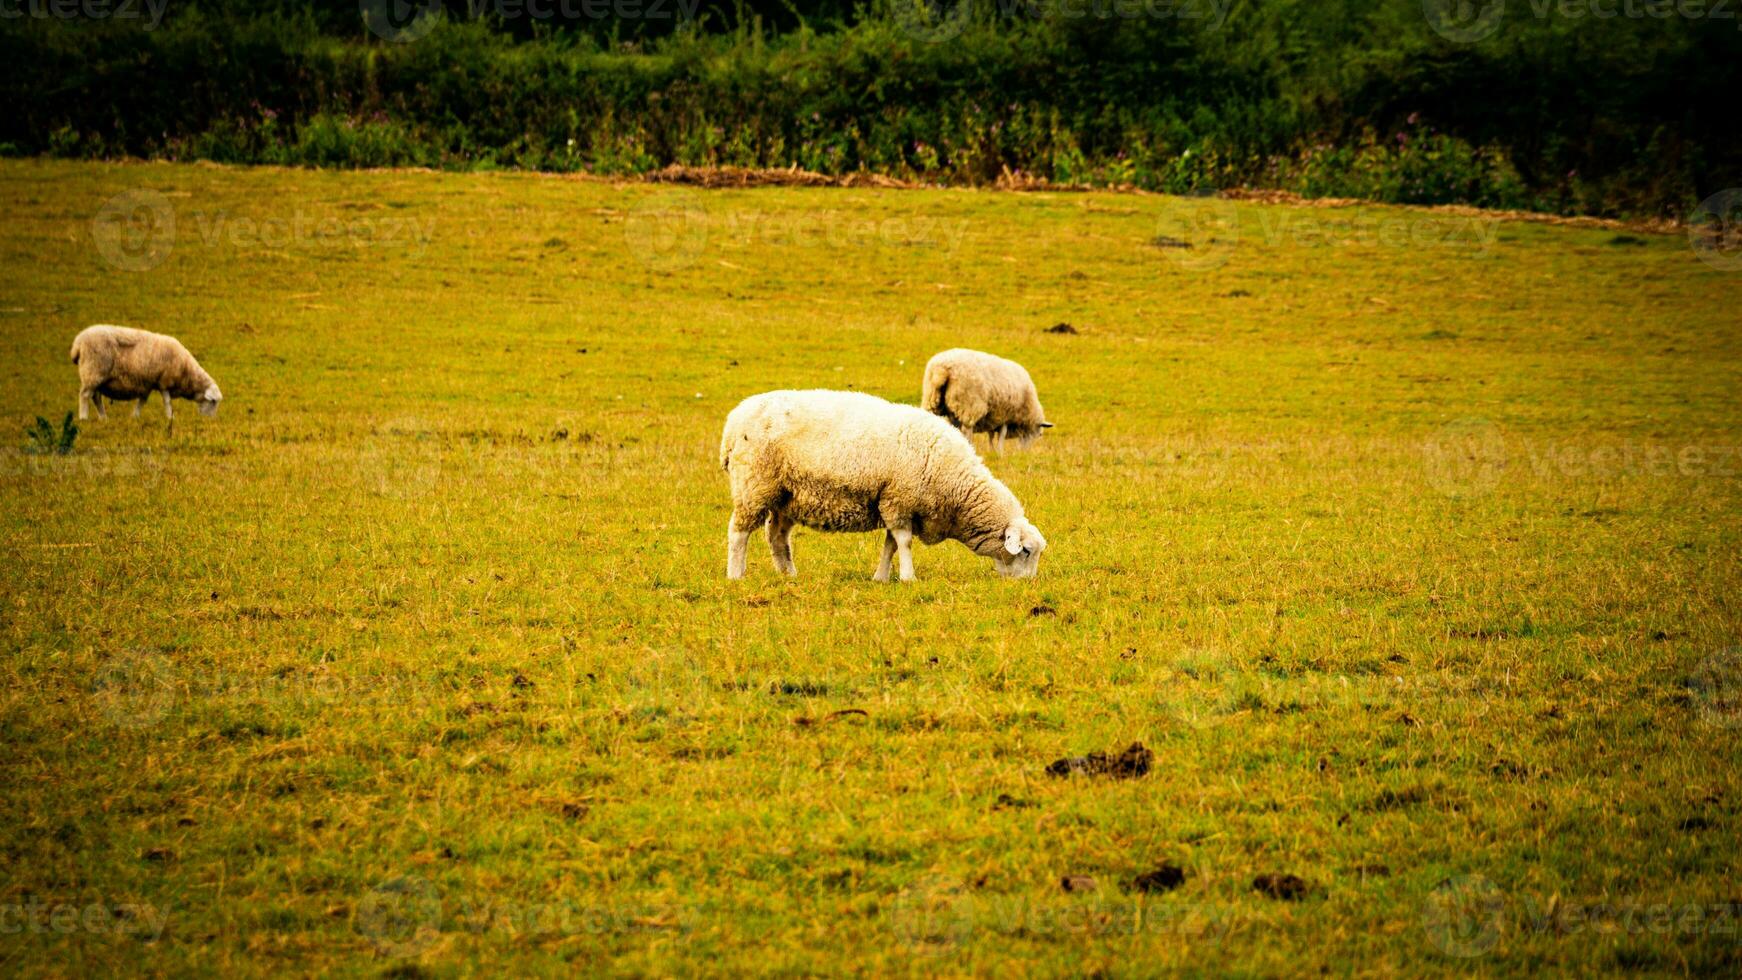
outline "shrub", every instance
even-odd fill
[[[46,418],[37,415],[34,425],[25,429],[27,441],[24,451],[29,454],[46,455],[70,455],[79,430],[73,420],[73,412],[68,412],[63,419],[58,433]]]

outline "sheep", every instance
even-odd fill
[[[193,400],[202,414],[215,417],[222,395],[216,383],[180,342],[173,337],[121,326],[93,325],[78,333],[71,348],[71,362],[78,366],[80,379],[79,420],[87,419],[89,407],[94,404],[101,419],[107,418],[103,400],[134,401],[133,414],[137,418],[141,406],[151,392],[162,392],[166,418],[173,423],[172,397]]]
[[[864,393],[815,390],[770,392],[749,397],[728,413],[719,458],[730,479],[732,498],[727,547],[727,578],[740,579],[745,573],[747,540],[764,521],[776,571],[795,577],[790,540],[795,525],[840,532],[886,531],[875,582],[889,581],[892,556],[899,556],[899,580],[913,581],[911,542],[915,536],[929,545],[953,538],[994,563],[997,572],[1009,578],[1032,578],[1047,541],[1026,517],[1021,503],[985,466],[969,440],[946,422],[914,406],[895,404]]]
[[[989,444],[1002,455],[1006,435],[1015,435],[1023,448],[1033,443],[1052,423],[1046,421],[1034,384],[1027,370],[1014,361],[973,350],[957,348],[938,353],[926,363],[920,403],[925,410],[947,419],[971,439],[973,433],[987,433]]]

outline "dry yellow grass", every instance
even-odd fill
[[[0,772],[0,962],[11,972],[524,972],[1289,973],[1735,972],[1738,506],[1737,272],[1680,239],[1369,207],[1336,211],[1133,196],[820,189],[697,190],[508,176],[2,162],[1,414],[17,428],[74,406],[68,342],[81,325],[112,321],[180,336],[226,391],[222,417],[87,422],[70,456],[0,455]],[[776,387],[851,387],[914,402],[925,357],[954,344],[994,350],[1027,364],[1058,427],[1036,449],[991,460],[1053,543],[1034,582],[1007,583],[958,545],[920,551],[914,586],[873,585],[877,538],[798,534],[799,580],[778,580],[759,549],[744,583],[723,579],[727,487],[712,456],[723,415],[741,396]],[[1137,779],[1049,778],[1048,762],[1143,742],[1155,767]],[[1185,872],[1176,890],[1145,894],[1132,881],[1166,862]]]

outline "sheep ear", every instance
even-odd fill
[[[1054,427],[1054,423],[1048,422],[1041,422],[1039,427],[1043,429],[1049,429]]]
[[[1023,549],[1020,528],[1016,525],[1012,525],[1006,529],[1004,536],[1004,548],[1010,555],[1019,555]]]

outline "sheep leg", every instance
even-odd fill
[[[892,560],[896,552],[896,545],[894,537],[891,532],[886,531],[879,564],[877,571],[874,576],[874,582],[888,582],[890,577]]]
[[[166,420],[173,421],[172,399],[168,390],[161,391],[165,412]]]
[[[760,522],[741,519],[739,513],[735,512],[729,521],[728,534],[728,564],[727,575],[728,579],[735,580],[743,578],[746,570],[747,556],[747,543],[751,534]]]
[[[910,582],[915,580],[913,568],[911,549],[912,532],[906,528],[894,528],[889,532],[895,543],[899,565],[899,581],[904,582]]]
[[[78,420],[83,421],[88,419],[90,409],[93,398],[93,392],[89,389],[81,388],[78,401]]]
[[[770,516],[767,526],[767,535],[775,568],[779,573],[796,577],[796,568],[792,558],[791,539],[795,522],[783,513],[776,511]]]
[[[140,399],[132,402],[132,418],[138,418],[141,413],[141,408],[144,403],[144,399]]]
[[[1001,426],[997,432],[996,437],[996,450],[997,454],[1002,455],[1004,451],[1004,447],[1008,429],[1008,426]]]
[[[100,420],[107,420],[106,409],[103,397],[100,393],[92,395],[92,400],[95,405]]]

